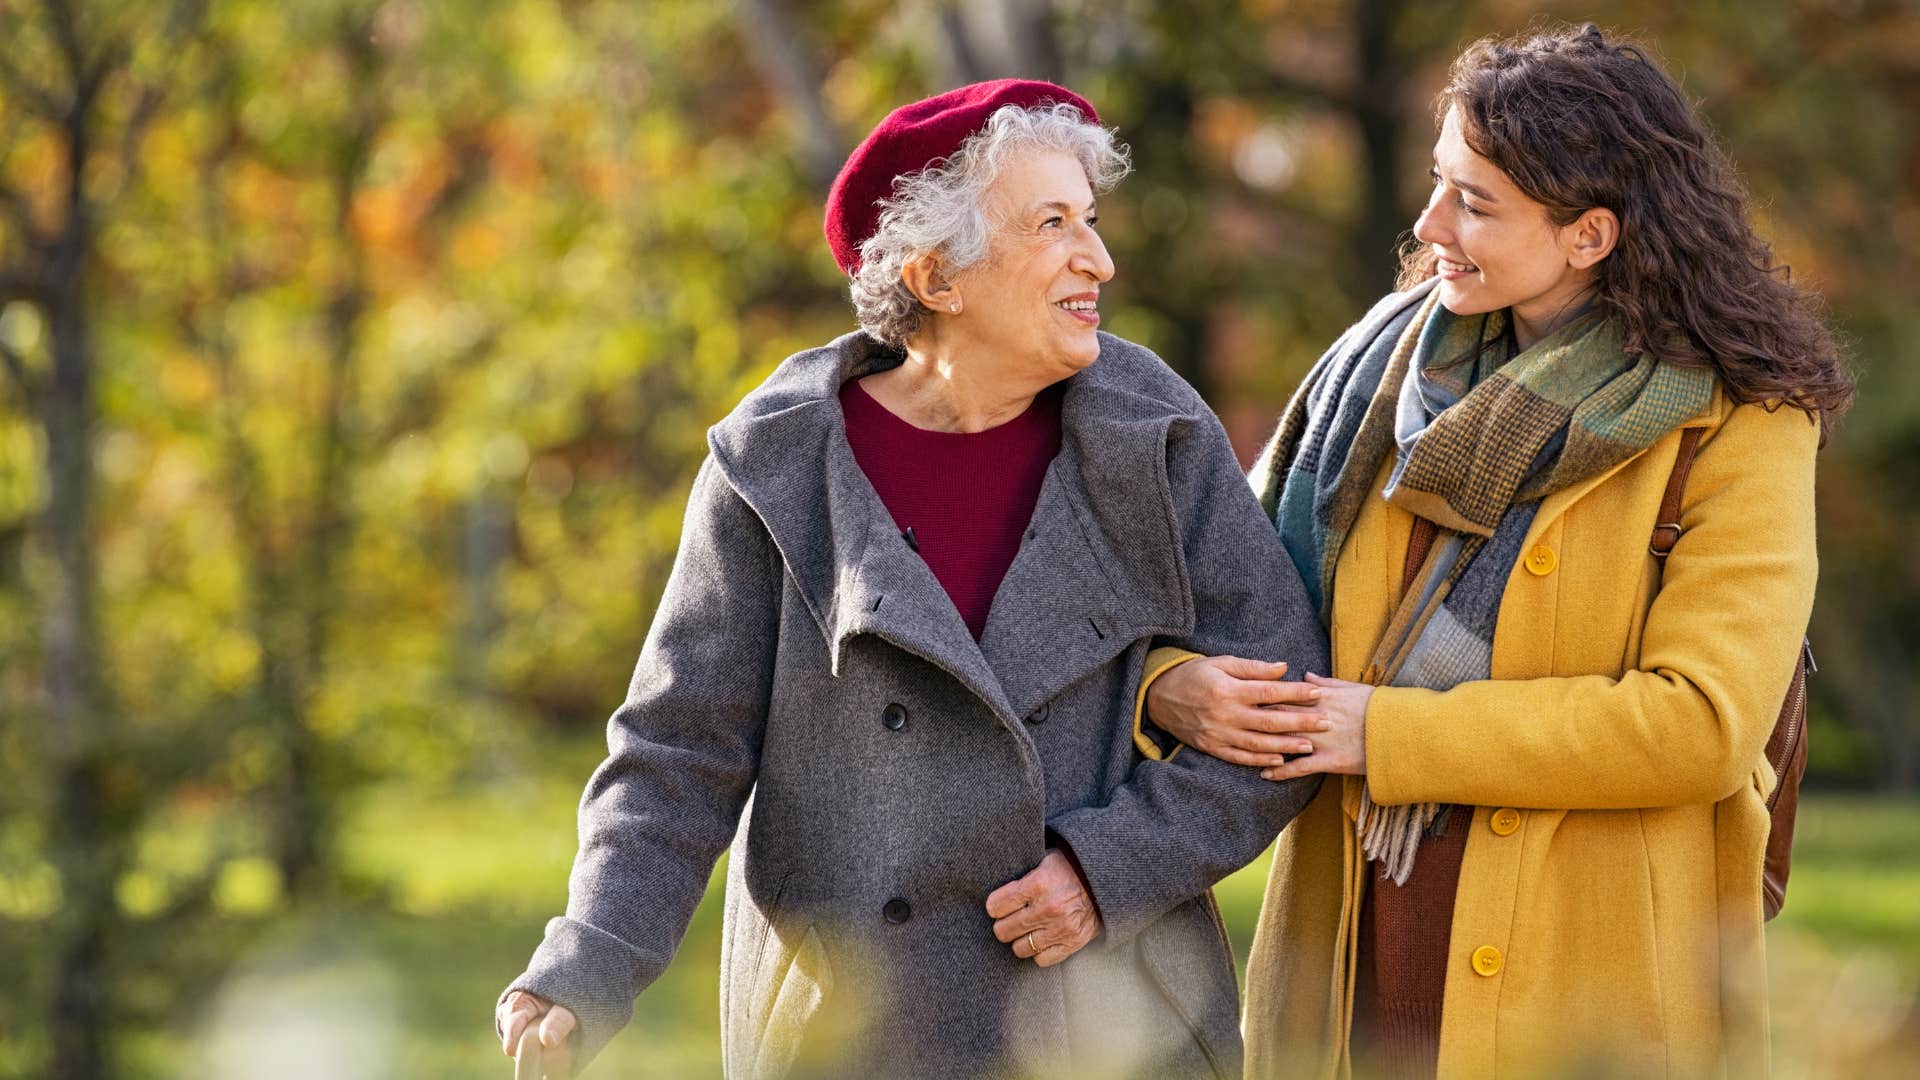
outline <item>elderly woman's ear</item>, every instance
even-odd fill
[[[931,310],[958,313],[962,306],[959,289],[949,280],[937,253],[925,253],[904,263],[901,270],[902,283],[924,306]]]

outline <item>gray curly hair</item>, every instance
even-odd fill
[[[985,207],[985,195],[1014,151],[1032,149],[1066,152],[1079,159],[1095,192],[1105,194],[1130,172],[1129,152],[1111,130],[1090,122],[1073,105],[1057,103],[1025,108],[1010,104],[995,111],[981,130],[968,138],[952,155],[920,171],[897,178],[874,234],[860,246],[860,264],[849,289],[860,324],[869,335],[898,348],[920,329],[930,313],[902,281],[903,266],[925,253],[939,253],[946,273],[956,274],[982,262],[989,254],[993,226]]]

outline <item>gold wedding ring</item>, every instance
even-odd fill
[[[1033,939],[1033,932],[1030,931],[1025,937],[1030,950],[1030,956],[1036,956],[1039,950]]]

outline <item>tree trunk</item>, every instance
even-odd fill
[[[803,158],[813,187],[824,196],[838,172],[846,154],[838,128],[827,111],[820,91],[824,78],[814,54],[781,0],[741,0],[739,22],[765,81],[800,114]]]
[[[291,659],[295,675],[276,686],[278,701],[271,702],[278,717],[284,764],[276,851],[282,879],[291,894],[310,893],[329,858],[331,821],[321,787],[322,751],[308,722],[315,696],[324,682],[331,627],[336,616],[340,557],[353,534],[347,487],[358,424],[357,355],[361,317],[369,291],[364,256],[352,223],[353,204],[375,141],[386,119],[386,106],[379,87],[379,57],[366,26],[358,18],[348,18],[335,39],[358,86],[363,88],[331,174],[333,229],[343,247],[342,271],[331,288],[323,324],[326,364],[316,481],[307,531],[299,551],[294,610],[302,624],[278,638],[304,645]]]
[[[463,613],[455,673],[462,695],[471,700],[491,697],[494,689],[487,668],[488,657],[503,622],[495,598],[501,571],[511,557],[515,510],[510,494],[500,482],[490,479],[464,504],[462,556]]]
[[[1354,94],[1354,114],[1364,149],[1365,192],[1363,214],[1354,235],[1357,264],[1354,283],[1357,293],[1369,301],[1390,291],[1396,275],[1399,238],[1412,224],[1399,202],[1398,190],[1402,172],[1401,147],[1404,125],[1399,106],[1405,94],[1406,66],[1392,48],[1393,31],[1403,7],[1403,0],[1358,0],[1354,14],[1359,78]]]
[[[1126,268],[1130,286],[1139,303],[1155,310],[1171,331],[1166,339],[1158,343],[1165,361],[1197,390],[1205,400],[1213,401],[1219,386],[1212,359],[1209,294],[1215,289],[1212,282],[1196,280],[1190,268],[1167,259],[1138,259]],[[1134,147],[1137,160],[1141,160],[1142,183],[1157,180],[1183,186],[1192,178],[1154,176],[1169,162],[1184,160],[1195,114],[1195,95],[1184,78],[1146,71],[1135,72],[1140,103]],[[1206,196],[1196,187],[1193,201],[1202,202]]]
[[[55,925],[50,1075],[83,1080],[105,1075],[103,944],[112,923],[119,848],[106,776],[112,748],[109,742],[111,706],[102,668],[94,529],[94,374],[84,279],[93,255],[93,222],[82,182],[89,156],[93,98],[89,80],[80,78],[65,123],[68,182],[65,225],[46,274],[52,377],[44,400],[48,501],[44,511],[44,535],[53,570],[45,613],[46,680],[56,804],[48,835],[61,875],[63,903]]]
[[[1064,82],[1064,56],[1054,26],[1054,7],[1050,0],[968,0],[960,4],[939,7],[935,14],[936,28],[944,47],[941,58],[948,81],[957,85],[998,78],[1040,79],[1057,83]]]

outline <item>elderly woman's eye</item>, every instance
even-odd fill
[[[1097,226],[1100,218],[1096,215],[1091,215],[1086,218],[1086,223],[1089,228],[1093,228]]]
[[[1060,226],[1064,220],[1061,216],[1056,215],[1045,220],[1042,225],[1043,228],[1051,228]]]

